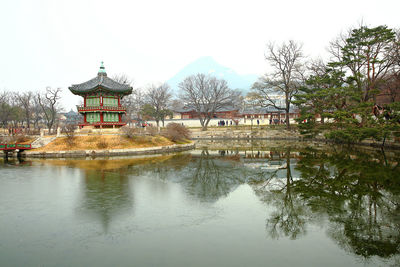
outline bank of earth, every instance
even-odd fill
[[[181,142],[174,142],[162,136],[140,136],[129,138],[122,135],[89,135],[85,136],[76,136],[72,138],[64,137],[60,137],[46,145],[23,153],[23,156],[28,157],[47,157],[51,158],[66,157],[103,156],[116,155],[130,155],[153,154],[172,152],[188,150],[194,148],[194,143],[188,140],[185,140]]]

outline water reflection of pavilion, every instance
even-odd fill
[[[133,186],[136,180],[135,177],[144,176],[150,173],[152,177],[157,177],[157,179],[165,179],[166,175],[174,170],[178,170],[189,161],[191,157],[187,157],[168,155],[163,156],[145,157],[125,157],[105,159],[65,161],[62,163],[72,166],[81,168],[84,173],[84,177],[81,188],[81,198],[80,203],[77,209],[77,213],[83,218],[87,218],[100,222],[103,228],[104,232],[108,232],[112,221],[116,221],[120,216],[132,216],[134,207]]]
[[[131,211],[133,206],[133,200],[132,193],[129,186],[129,180],[125,170],[85,170],[85,176],[82,182],[82,197],[78,211],[81,216],[100,221],[105,232],[108,231],[111,221],[120,215]]]

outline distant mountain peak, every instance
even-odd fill
[[[193,75],[199,73],[209,74],[216,77],[220,79],[222,78],[226,80],[230,88],[234,89],[238,89],[246,93],[249,91],[252,85],[257,79],[257,75],[241,75],[237,73],[232,69],[228,67],[222,65],[216,61],[213,57],[209,56],[205,56],[199,58],[192,62],[188,64],[175,75],[170,79],[167,82],[175,93],[179,93],[178,84],[184,80],[188,76]]]
[[[210,56],[204,56],[202,57],[201,57],[197,59],[191,63],[190,64],[203,62],[210,63],[214,63],[218,64],[214,58]]]

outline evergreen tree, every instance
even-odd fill
[[[386,88],[389,78],[400,72],[398,65],[399,44],[394,31],[386,26],[380,26],[372,28],[363,26],[352,30],[346,38],[341,38],[331,44],[331,51],[336,60],[330,62],[318,71],[313,71],[306,81],[305,85],[296,96],[295,104],[301,108],[301,115],[298,120],[301,133],[311,138],[323,130],[327,138],[349,143],[358,142],[368,138],[385,141],[392,133],[396,135],[400,126],[398,118],[400,111],[400,106],[396,103],[382,107],[376,106],[376,97],[382,88]],[[326,117],[330,123],[324,125]],[[321,118],[318,122],[317,118]]]

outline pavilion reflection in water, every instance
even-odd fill
[[[82,196],[77,212],[82,216],[91,218],[100,222],[103,228],[104,232],[107,232],[112,220],[119,216],[133,212],[133,202],[134,200],[130,186],[129,180],[125,169],[119,170],[84,170],[85,173],[81,188]]]
[[[152,176],[158,179],[164,179],[168,174],[168,170],[172,167],[171,171],[179,169],[183,164],[186,165],[187,157],[175,156],[173,161],[165,161],[173,157],[171,154],[167,156],[149,157],[135,157],[83,160],[76,160],[66,161],[66,165],[80,168],[84,173],[84,177],[81,188],[81,199],[77,208],[77,213],[84,218],[89,218],[100,222],[104,232],[108,232],[110,226],[113,220],[117,220],[120,216],[134,216],[134,190],[131,189],[135,186],[135,177],[144,176],[150,172]]]

